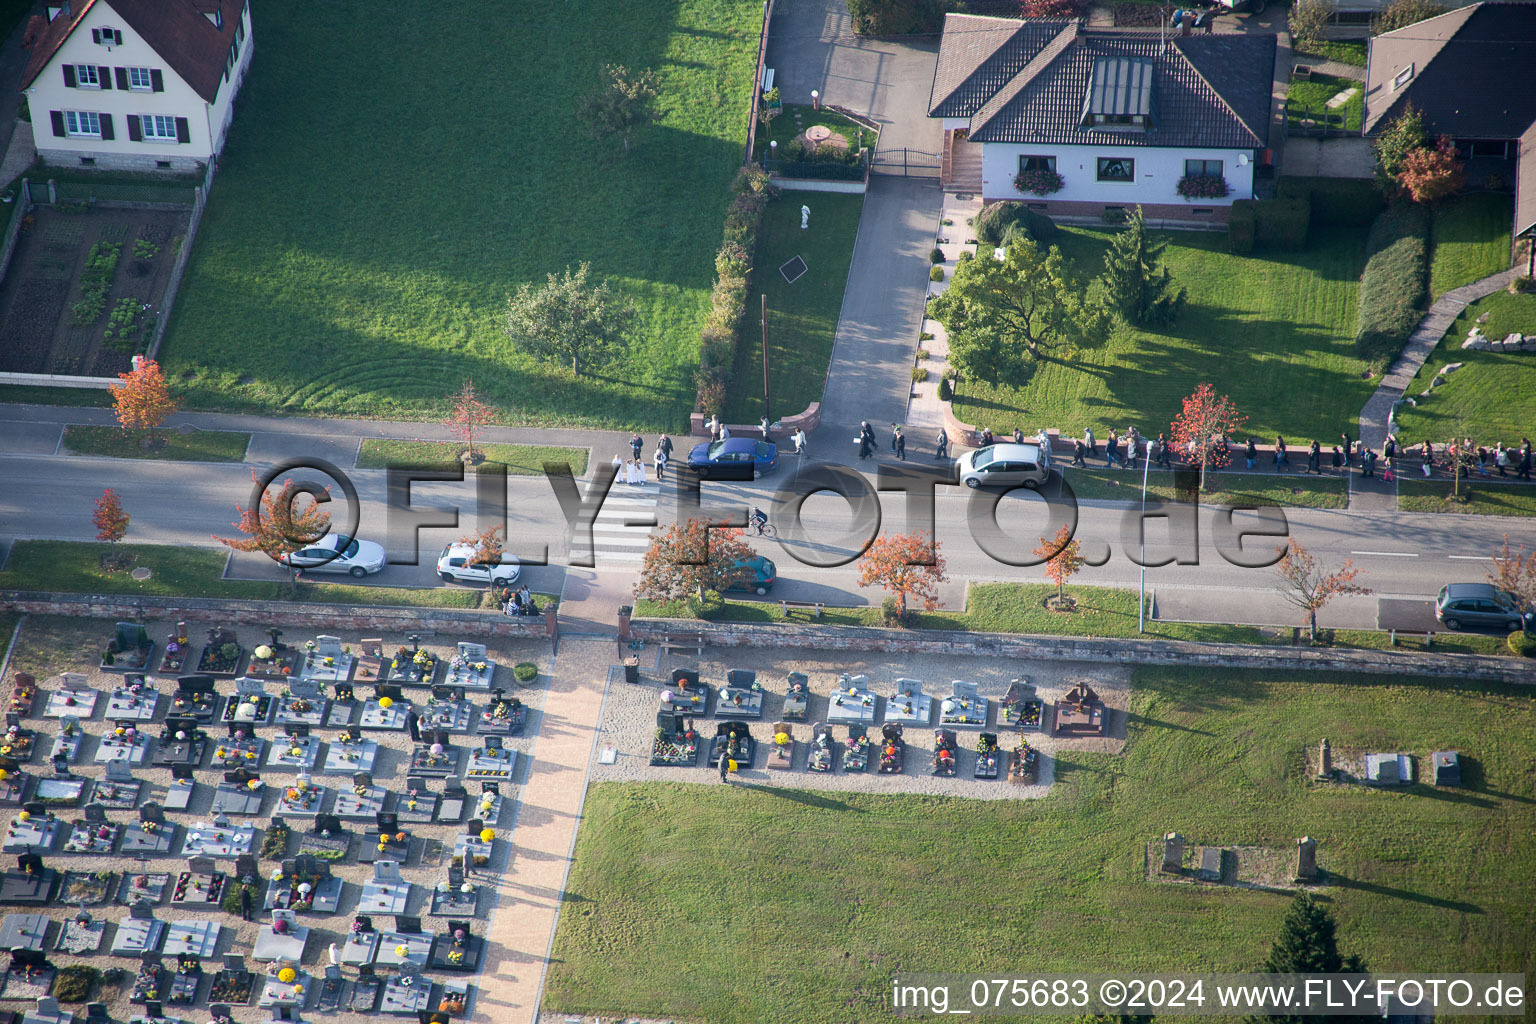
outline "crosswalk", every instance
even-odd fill
[[[659,485],[653,480],[640,487],[616,482],[605,500],[593,524],[593,547],[597,568],[620,565],[640,565],[649,546],[654,528],[649,526],[627,526],[625,521],[648,521],[655,518],[658,505],[664,491],[669,494],[673,491],[671,479]]]

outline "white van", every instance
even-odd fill
[[[1051,472],[1051,454],[1036,443],[1001,443],[982,448],[963,455],[957,462],[960,482],[971,488],[986,487],[1017,487],[1038,488],[1049,479]]]

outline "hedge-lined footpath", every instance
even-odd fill
[[[1367,239],[1367,261],[1361,277],[1358,323],[1355,344],[1357,354],[1366,359],[1390,359],[1398,353],[1423,316],[1427,305],[1431,215],[1427,208],[1414,204],[1399,203],[1388,208],[1375,219]]]
[[[754,163],[738,172],[732,186],[734,196],[726,212],[722,244],[715,261],[717,277],[711,296],[711,310],[701,334],[700,365],[696,381],[698,409],[708,417],[722,413],[727,396],[749,289],[749,279],[754,266],[758,238],[765,207],[778,191],[762,168]]]

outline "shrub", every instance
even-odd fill
[[[725,608],[724,599],[718,591],[712,590],[706,590],[702,598],[695,596],[687,601],[687,609],[690,615],[698,619],[711,620],[719,616]]]
[[[1310,217],[1313,224],[1368,227],[1385,206],[1385,200],[1380,191],[1370,180],[1362,179],[1303,177],[1281,177],[1277,184],[1277,198],[1286,199],[1304,198],[1310,203]]]
[[[696,376],[697,398],[700,411],[707,416],[714,416],[722,412],[727,394],[727,373],[721,366],[711,365],[701,368]]]
[[[1536,292],[1536,278],[1528,276],[1517,276],[1511,280],[1509,288],[1511,292],[1516,294]]]
[[[929,375],[929,371],[926,367],[920,366],[914,366],[911,370],[911,378],[914,383],[921,383],[926,381]]]
[[[948,401],[952,400],[953,392],[950,378],[947,375],[940,378],[937,390],[937,394],[940,401]]]
[[[762,216],[767,204],[777,193],[767,172],[755,164],[741,168],[731,186],[735,194],[725,215],[722,244],[716,258],[717,277],[711,296],[711,310],[700,337],[700,368],[696,377],[698,407],[707,415],[718,414],[724,404],[739,335]]]
[[[533,681],[538,676],[538,668],[536,664],[531,662],[520,662],[515,665],[513,669],[514,678],[519,682],[526,683]]]
[[[286,823],[274,822],[265,832],[260,850],[260,855],[263,859],[272,860],[281,860],[286,851],[291,831]]]
[[[936,282],[945,280],[946,275],[942,266],[933,266],[930,270],[930,280]]]
[[[1075,18],[1082,13],[1086,5],[1082,0],[1023,0],[1022,13],[1027,17],[1054,18]]]
[[[957,257],[956,264],[961,264],[969,261],[975,259],[975,253],[969,250],[963,250]]]
[[[882,599],[881,606],[881,617],[883,625],[888,626],[901,625],[901,619],[898,602],[894,596],[887,596]]]
[[[1288,20],[1290,31],[1299,49],[1306,49],[1319,44],[1324,40],[1327,26],[1337,10],[1331,0],[1297,0],[1291,6]]]
[[[60,1003],[81,1003],[89,1001],[94,989],[101,979],[101,972],[98,968],[81,965],[70,965],[60,969],[56,976],[52,993]]]
[[[1427,209],[1416,205],[1397,204],[1384,211],[1373,224],[1367,239],[1367,260],[1361,278],[1355,346],[1357,354],[1367,359],[1394,356],[1417,325],[1426,304],[1429,242],[1431,218]]]
[[[1029,209],[1025,203],[1013,201],[1004,201],[987,205],[975,219],[975,228],[978,241],[993,246],[1005,244],[1005,236],[1010,225],[1016,225],[1037,243],[1047,244],[1060,234],[1060,229],[1048,216]]]
[[[942,30],[945,11],[952,6],[942,0],[849,0],[848,7],[854,31],[861,35],[886,35],[935,34]]]
[[[941,248],[935,246],[930,253],[930,262],[933,264],[939,264],[945,262],[945,256]]]
[[[1536,657],[1536,636],[1523,630],[1518,630],[1509,634],[1506,641],[1509,651],[1513,654],[1520,657]]]
[[[1402,28],[1447,12],[1447,8],[1434,0],[1393,0],[1381,13],[1371,26],[1372,35],[1376,35]]]
[[[253,907],[259,906],[260,897],[254,885],[231,884],[226,886],[221,902],[221,910],[234,916],[240,914],[240,896],[242,889],[250,893]]]
[[[1460,191],[1464,183],[1463,164],[1456,158],[1454,144],[1449,136],[1441,135],[1432,146],[1422,147],[1411,152],[1404,158],[1396,180],[1415,202],[1429,204],[1451,196]]]
[[[1249,254],[1254,250],[1256,230],[1255,200],[1237,200],[1232,205],[1228,222],[1228,237],[1229,251],[1238,254]]]

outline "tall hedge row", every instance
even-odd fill
[[[764,209],[777,192],[760,166],[752,165],[741,170],[732,185],[733,196],[725,217],[722,244],[715,261],[717,277],[711,296],[711,311],[701,332],[700,365],[696,381],[698,407],[706,415],[717,415],[723,410],[738,343]]]
[[[1291,197],[1268,200],[1236,200],[1232,205],[1228,222],[1229,250],[1235,253],[1245,254],[1257,248],[1300,250],[1306,246],[1310,216],[1310,205],[1306,198]]]
[[[1323,178],[1315,177],[1281,177],[1277,183],[1277,197],[1281,199],[1306,199],[1310,205],[1312,223],[1320,225],[1369,226],[1386,205],[1383,194],[1373,179]]]
[[[1367,359],[1390,358],[1399,351],[1422,317],[1426,308],[1431,224],[1430,210],[1418,204],[1400,203],[1388,207],[1374,220],[1367,239],[1367,260],[1361,278],[1355,347],[1358,354]]]

